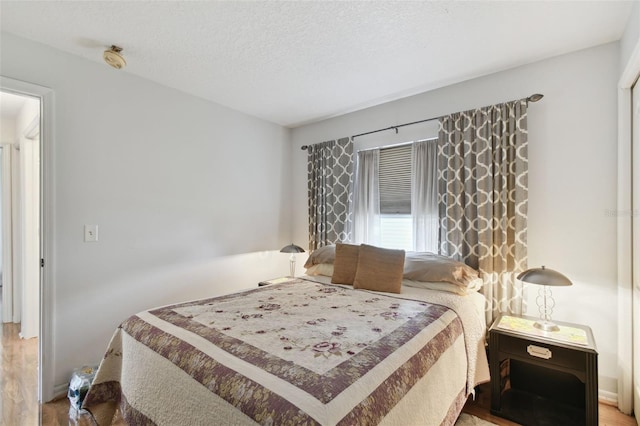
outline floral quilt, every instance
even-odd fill
[[[95,413],[99,424],[110,424],[116,404],[129,424],[169,424],[191,418],[203,424],[376,424],[391,419],[404,397],[427,385],[418,385],[451,347],[463,354],[454,361],[462,364],[453,393],[455,398],[444,403],[439,423],[453,423],[467,395],[467,363],[462,322],[455,312],[443,305],[304,280],[269,286],[225,296],[164,307],[140,313],[126,320],[116,332],[84,406]],[[197,408],[182,409],[190,398],[198,399]],[[154,390],[161,403],[153,402],[146,393]],[[129,377],[141,373],[150,383],[140,384],[143,380]],[[164,372],[170,366],[177,367],[178,372]],[[441,363],[452,362],[448,354]]]

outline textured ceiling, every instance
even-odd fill
[[[128,65],[122,72],[131,73],[284,126],[293,127],[561,54],[617,40],[621,37],[632,8],[631,1],[515,1],[444,1],[333,1],[266,2],[94,1],[0,2],[1,29],[98,62],[102,62],[102,51],[112,43],[121,46]]]

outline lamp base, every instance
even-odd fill
[[[537,328],[547,332],[553,332],[558,331],[560,330],[559,326],[554,323],[550,321],[545,320],[535,321],[534,326]]]
[[[296,265],[296,259],[293,253],[290,256],[289,263],[290,261],[290,275],[288,275],[292,278],[295,278],[295,272],[296,268],[295,263]]]
[[[535,327],[546,332],[554,332],[559,331],[559,327],[551,321],[551,317],[555,303],[554,299],[553,299],[551,290],[545,284],[539,289],[536,301],[540,315],[540,319],[534,323],[534,327]]]

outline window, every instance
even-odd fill
[[[413,250],[413,221],[411,215],[403,214],[381,214],[380,221],[380,246],[387,248],[409,250]]]
[[[380,245],[389,248],[411,250],[413,246],[413,222],[411,214],[411,198],[412,178],[411,174],[412,152],[412,145],[408,144],[394,147],[380,149],[379,166],[380,221]]]
[[[393,215],[402,214],[411,214],[411,199],[412,177],[411,173],[412,151],[411,144],[395,147],[380,149],[379,164],[379,182],[380,204],[380,213]]]
[[[432,139],[388,148],[359,151],[354,189],[354,197],[353,242],[358,243],[367,243],[384,247],[417,251],[436,251],[439,230],[437,206],[437,171],[436,167],[437,145]]]

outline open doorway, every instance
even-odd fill
[[[37,338],[39,334],[39,316],[40,210],[40,100],[37,98],[0,91],[0,113],[2,120],[2,164],[0,202],[2,206],[0,210],[2,227],[0,247],[2,251],[0,270],[2,277],[2,322],[20,324],[20,337],[24,339]]]
[[[0,75],[0,91],[40,99],[40,119],[39,123],[40,131],[40,189],[39,194],[31,194],[35,196],[40,196],[40,240],[39,244],[40,254],[39,270],[40,280],[39,297],[40,307],[39,336],[37,340],[37,364],[38,368],[37,379],[37,401],[42,402],[50,401],[57,395],[54,383],[53,330],[53,308],[54,270],[50,265],[55,265],[54,239],[53,235],[54,213],[54,188],[55,164],[53,160],[55,140],[53,136],[54,94],[52,89],[32,83],[13,79]]]
[[[41,221],[40,160],[41,98],[7,91],[3,88],[0,92],[0,203],[0,317],[3,325],[0,330],[3,376],[1,380],[3,389],[14,389],[20,392],[20,399],[3,394],[3,416],[29,421],[38,420],[39,382],[39,349],[41,298],[40,264],[41,260]],[[12,400],[20,402],[20,406],[12,407]]]

